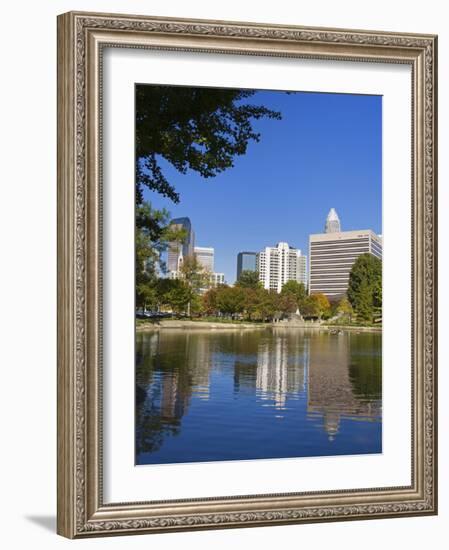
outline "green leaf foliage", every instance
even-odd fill
[[[255,289],[262,288],[262,285],[259,279],[259,273],[256,271],[247,270],[243,270],[240,275],[238,280],[235,285],[242,288],[250,288]]]
[[[357,319],[364,322],[373,322],[375,314],[380,313],[382,306],[382,264],[380,259],[370,254],[361,254],[354,263],[350,273],[348,289],[347,295],[350,303],[357,316]]]
[[[297,309],[302,310],[305,300],[307,296],[306,289],[304,284],[294,280],[290,280],[285,283],[282,288],[281,293],[282,298],[283,297],[284,301],[293,298],[296,305],[295,310]]]
[[[245,154],[250,141],[260,141],[260,134],[253,129],[252,121],[264,118],[281,119],[280,113],[258,105],[246,101],[256,93],[252,90],[194,88],[196,87],[139,85],[136,89],[136,199],[139,205],[143,200],[143,191],[145,187],[171,199],[175,202],[179,202],[179,194],[163,172],[163,163],[168,162],[182,174],[191,169],[204,178],[211,178],[233,166],[235,157]]]
[[[155,288],[160,272],[165,272],[166,267],[161,258],[163,252],[167,249],[170,242],[183,242],[186,235],[185,230],[174,229],[170,224],[170,215],[165,209],[159,210],[153,208],[149,202],[144,202],[136,207],[135,250],[135,274],[136,296],[136,306],[143,309],[155,308],[157,303],[157,294]]]

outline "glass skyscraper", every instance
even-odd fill
[[[169,271],[178,271],[183,258],[189,256],[193,256],[195,244],[195,237],[191,222],[188,217],[183,217],[181,218],[173,219],[170,223],[171,226],[176,229],[184,229],[186,232],[186,237],[183,243],[174,242],[169,244],[168,251],[168,259],[167,266]]]
[[[239,252],[237,256],[237,280],[238,280],[242,271],[257,271],[257,252]]]

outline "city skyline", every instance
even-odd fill
[[[250,143],[246,154],[235,159],[233,167],[214,178],[204,179],[192,172],[181,174],[165,161],[161,160],[164,170],[180,194],[180,203],[176,204],[156,193],[145,190],[144,196],[156,208],[166,208],[173,218],[189,216],[202,246],[213,246],[216,251],[216,271],[225,273],[226,282],[233,284],[236,278],[236,259],[238,253],[245,250],[258,252],[266,246],[286,241],[307,254],[309,234],[323,232],[323,224],[330,207],[334,207],[344,221],[343,230],[371,229],[377,234],[382,233],[381,214],[381,134],[382,98],[377,96],[356,96],[341,94],[302,93],[286,94],[282,92],[257,91],[251,101],[279,111],[284,115],[282,120],[254,120],[254,128],[261,133],[260,143]]]
[[[370,229],[361,229],[342,231],[340,219],[335,208],[331,207],[326,218],[323,232],[309,235],[308,255],[285,242],[280,242],[273,246],[266,246],[260,251],[240,251],[237,255],[236,282],[242,272],[248,270],[257,272],[261,283],[265,289],[275,290],[279,293],[286,282],[292,280],[303,283],[310,294],[315,293],[322,293],[333,299],[340,298],[346,294],[350,271],[354,262],[359,255],[367,252],[382,260],[382,236],[375,233]],[[229,284],[224,273],[214,273],[215,247],[193,246],[193,253],[202,267],[213,275],[212,282],[214,286],[218,284]],[[180,220],[188,224],[191,235],[194,235],[193,225],[188,217],[171,220],[171,224],[179,225]],[[173,247],[180,252],[185,246],[178,243],[170,243],[167,254],[173,258]],[[179,275],[177,270],[168,272],[168,277],[175,278]]]
[[[382,135],[382,97],[333,94],[145,85],[136,87],[136,186],[135,465],[382,453],[382,254]]]

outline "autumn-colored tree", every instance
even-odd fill
[[[353,314],[353,309],[347,297],[343,297],[337,304],[335,310],[336,315],[347,319],[351,322]]]
[[[330,303],[326,295],[325,295],[321,293],[317,293],[312,295],[313,299],[315,300],[317,304],[318,314],[319,319],[328,317],[330,315],[331,307]]]
[[[281,292],[278,297],[277,304],[278,302],[278,307],[279,311],[283,314],[292,314],[296,312],[298,308],[298,303],[296,298],[293,293],[285,292]]]
[[[319,319],[326,318],[330,315],[331,310],[331,306],[329,300],[325,295],[321,293],[311,294],[304,300],[302,313],[304,317],[317,318]]]
[[[243,289],[243,311],[245,316],[248,320],[252,320],[255,314],[257,309],[258,297],[261,290],[261,286],[256,288],[247,287]]]
[[[202,297],[202,310],[205,314],[210,315],[214,315],[218,312],[217,299],[217,292],[218,294],[217,288],[213,287],[213,288],[208,289]]]

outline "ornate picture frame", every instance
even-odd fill
[[[71,538],[112,535],[287,524],[312,522],[428,515],[437,514],[437,219],[437,36],[429,35],[331,29],[89,13],[69,12],[58,17],[58,512],[57,529],[59,534]],[[411,147],[412,169],[412,312],[411,463],[412,483],[406,486],[296,493],[268,494],[154,501],[149,493],[147,502],[104,503],[103,494],[103,346],[102,180],[102,55],[105,47],[131,48],[280,57],[402,64],[410,66],[412,77],[412,140]]]

